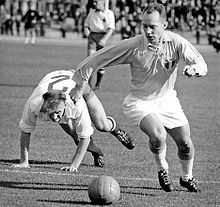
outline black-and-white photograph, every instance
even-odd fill
[[[145,207],[220,207],[220,83],[220,0],[0,0],[0,182],[0,207],[80,207],[87,206]]]

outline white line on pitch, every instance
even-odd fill
[[[85,177],[89,177],[94,178],[100,176],[98,175],[90,175],[86,174],[72,173],[74,174],[68,173],[50,172],[32,171],[26,171],[18,170],[0,169],[0,172],[15,173],[33,174],[47,175],[58,176],[70,176]],[[158,180],[156,179],[147,178],[133,177],[114,177],[115,179],[120,180],[125,180],[142,181],[152,181],[154,182]],[[220,184],[220,181],[199,181],[199,183],[210,184]],[[175,181],[173,182],[177,182],[179,181]]]

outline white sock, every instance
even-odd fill
[[[33,44],[35,44],[36,38],[34,37],[32,37],[31,42]]]
[[[29,40],[29,37],[26,37],[25,40],[25,44],[28,44]]]
[[[182,170],[182,174],[181,176],[184,181],[188,181],[188,180],[193,178],[192,172],[193,170],[193,164],[194,160],[193,158],[189,160],[180,160]]]
[[[165,157],[166,157],[166,147],[167,149],[166,145],[164,148],[159,154],[153,153],[157,167],[158,172],[159,171],[162,170],[166,170],[168,173],[168,164]]]
[[[109,116],[107,116],[107,119],[111,121],[112,125],[112,127],[110,131],[114,131],[116,127],[116,123],[113,117]]]

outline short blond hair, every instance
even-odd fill
[[[41,112],[45,112],[49,109],[53,109],[62,101],[66,102],[66,96],[64,92],[60,90],[51,90],[47,92],[42,95],[42,96],[44,100],[44,104],[47,100],[47,105],[43,104],[41,111]]]
[[[159,3],[151,3],[144,9],[143,14],[147,13],[148,14],[154,13],[152,12],[157,11],[158,11],[160,15],[161,18],[165,20],[166,20],[167,16],[166,14],[166,10],[164,6],[165,5],[163,5]]]

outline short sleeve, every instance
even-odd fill
[[[27,133],[30,133],[34,131],[36,127],[36,124],[38,116],[37,116],[33,110],[31,110],[31,105],[29,101],[25,104],[22,115],[22,117],[19,123],[19,125],[21,129],[22,130]]]

